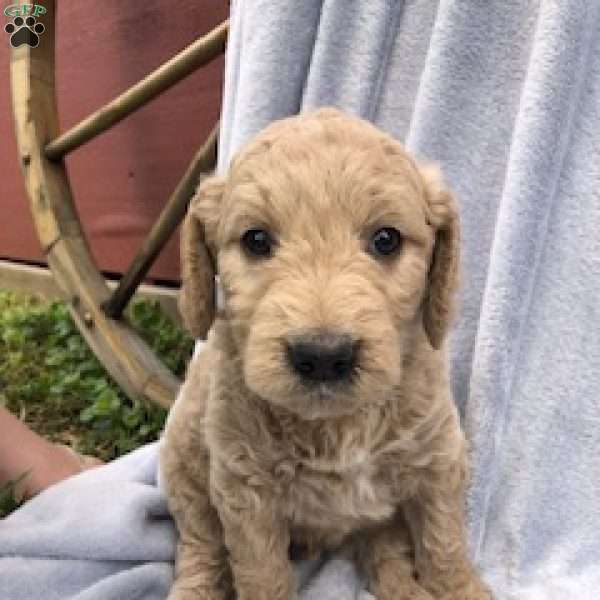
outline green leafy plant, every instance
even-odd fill
[[[174,324],[170,318],[163,312],[158,302],[137,301],[133,303],[128,312],[128,317],[141,336],[157,354],[168,368],[176,374],[182,377],[193,348],[193,339],[183,330]]]
[[[23,503],[23,499],[17,494],[17,487],[22,480],[29,474],[26,472],[16,479],[9,481],[2,486],[0,486],[0,520],[18,508]]]
[[[56,301],[51,302],[0,290],[0,401],[37,431],[52,440],[70,444],[79,451],[109,460],[157,438],[163,426],[166,414],[164,409],[149,403],[130,401],[112,380],[88,347],[75,326],[64,303]],[[158,302],[136,301],[126,313],[132,324],[172,371],[182,376],[194,342],[163,313]]]

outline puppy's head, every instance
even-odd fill
[[[318,418],[353,413],[366,403],[383,401],[401,381],[403,359],[423,330],[433,348],[439,348],[448,329],[458,266],[458,220],[454,204],[436,169],[417,165],[397,142],[368,123],[329,109],[280,121],[267,128],[236,157],[226,177],[204,180],[190,207],[183,234],[183,288],[181,306],[187,325],[197,337],[206,333],[214,314],[214,274],[218,271],[224,294],[225,312],[243,363],[245,383],[255,393],[306,418]]]

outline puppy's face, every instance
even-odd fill
[[[429,291],[433,248],[439,223],[444,216],[432,206],[432,193],[426,177],[395,141],[365,123],[328,111],[275,124],[265,131],[234,162],[226,180],[210,182],[214,190],[194,205],[192,212],[205,227],[205,240],[215,256],[225,299],[225,311],[242,358],[246,385],[256,394],[305,418],[319,418],[354,413],[367,403],[383,402],[401,381],[403,357],[423,326],[423,303]]]

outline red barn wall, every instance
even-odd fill
[[[105,133],[75,151],[66,160],[77,206],[95,257],[102,271],[112,273],[123,272],[186,168],[187,164],[218,118],[221,100],[223,61],[222,57],[192,75]],[[58,3],[57,42],[57,92],[61,129],[67,129],[139,80],[202,34],[213,28],[228,16],[227,0],[147,0],[143,2],[62,0]],[[0,258],[36,261],[44,260],[33,227],[17,157],[13,128],[9,82],[9,43],[6,35],[0,44]],[[151,275],[154,279],[176,280],[179,276],[177,239],[175,235],[154,265]]]

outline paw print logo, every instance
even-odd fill
[[[42,23],[37,22],[33,16],[29,16],[25,19],[19,16],[13,18],[13,22],[5,24],[5,30],[10,36],[10,43],[12,47],[16,48],[24,44],[34,48],[39,45],[39,36],[46,30]]]

